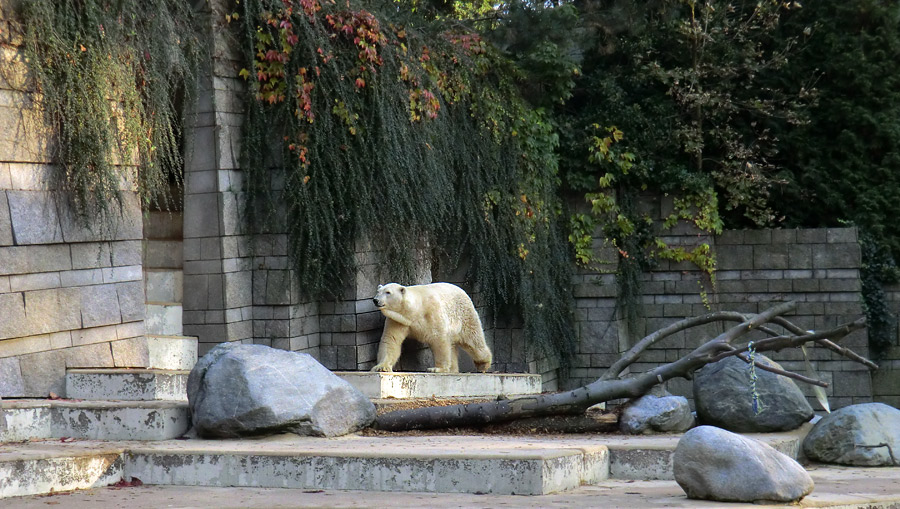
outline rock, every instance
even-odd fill
[[[701,423],[715,426],[735,432],[769,432],[793,430],[811,419],[814,413],[806,398],[793,380],[757,368],[758,379],[756,385],[760,413],[754,413],[750,379],[749,365],[736,357],[729,357],[716,363],[707,365],[695,373],[693,388],[696,409]],[[765,364],[780,368],[778,364],[761,355],[756,355],[756,359]]]
[[[844,407],[825,416],[816,423],[803,442],[803,452],[810,459],[822,462],[858,466],[900,466],[900,410],[882,403],[867,403]]]
[[[247,345],[236,343],[225,343],[217,346],[200,359],[189,375],[188,384],[188,396],[192,417],[192,423],[198,435],[204,437],[233,437],[292,432],[302,435],[337,436],[352,432],[369,425],[375,419],[375,408],[372,402],[352,386],[329,371],[308,354],[280,350],[261,345]]]
[[[795,460],[779,452],[767,444],[712,426],[700,426],[687,432],[678,443],[673,456],[674,479],[690,498],[723,501],[752,502],[768,501],[789,502],[798,500],[812,492],[814,485],[812,478]]]
[[[652,394],[647,394],[629,403],[623,412],[619,420],[620,430],[625,433],[634,434],[646,434],[656,432],[683,432],[693,427],[694,421],[687,399],[681,396],[674,396],[670,394],[659,396]]]

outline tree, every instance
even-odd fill
[[[852,332],[865,327],[865,320],[861,319],[832,329],[818,332],[804,330],[781,316],[796,308],[796,302],[787,302],[774,306],[759,314],[749,315],[733,312],[717,312],[678,321],[645,337],[627,352],[596,381],[588,385],[569,391],[507,399],[493,402],[423,408],[390,412],[379,416],[374,424],[376,428],[392,431],[484,425],[531,417],[582,413],[591,405],[617,399],[639,397],[656,385],[677,377],[690,378],[693,372],[707,364],[732,356],[737,356],[746,362],[752,362],[748,352],[768,352],[814,343],[874,369],[876,365],[836,343]],[[700,346],[680,359],[632,377],[623,377],[622,373],[650,346],[677,332],[713,322],[738,322],[738,324]],[[819,386],[828,386],[824,382],[754,362],[755,367]],[[757,330],[767,337],[737,345],[733,344],[748,334]],[[779,326],[784,332],[778,332],[768,324]]]
[[[782,83],[815,75],[816,103],[809,111],[809,122],[799,126],[776,126],[775,135],[784,140],[779,158],[784,185],[778,188],[773,201],[790,226],[833,226],[849,222],[861,229],[863,294],[869,327],[869,344],[876,358],[896,341],[896,317],[890,311],[882,286],[897,281],[898,273],[895,261],[900,254],[900,224],[895,219],[900,213],[900,202],[895,198],[900,192],[900,76],[897,72],[897,63],[900,59],[900,1],[853,0],[848,2],[817,2],[787,16],[784,25],[785,31],[806,33],[806,40],[796,58],[792,59],[779,77]]]

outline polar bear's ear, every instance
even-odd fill
[[[378,285],[377,290],[378,291],[382,290],[383,286],[384,285]]]

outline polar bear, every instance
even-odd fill
[[[459,287],[449,283],[436,283],[423,285],[405,286],[394,283],[379,286],[373,300],[376,307],[386,318],[377,356],[377,363],[371,371],[391,372],[400,355],[402,342],[409,337],[426,344],[432,349],[435,365],[427,371],[454,373],[458,372],[457,346],[466,351],[472,358],[478,371],[485,372],[491,367],[492,355],[486,344],[480,319],[469,296]]]

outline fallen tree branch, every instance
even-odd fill
[[[730,345],[737,339],[753,331],[764,329],[765,324],[796,308],[796,303],[787,301],[756,315],[748,316],[741,315],[743,321],[703,344],[680,359],[626,379],[599,379],[587,385],[570,391],[527,396],[499,401],[437,407],[429,407],[385,413],[379,416],[374,424],[376,428],[393,431],[454,427],[475,426],[531,417],[578,414],[594,404],[617,399],[638,397],[646,393],[654,386],[673,378],[690,378],[693,372],[707,364],[731,355],[737,355],[746,350]],[[864,326],[864,319],[821,333],[806,333],[795,336],[778,336],[755,342],[757,352],[764,352],[802,344],[827,337],[837,340]],[[678,325],[667,328],[665,333],[650,336],[627,352],[626,356],[636,358],[634,352],[653,344],[658,338],[688,324],[710,323],[707,318],[714,313],[694,320],[686,319]],[[718,314],[718,321],[731,321],[736,319],[736,314]]]
[[[880,367],[870,360],[861,356],[849,348],[838,345],[830,340],[822,338],[816,341],[816,343],[843,356],[868,367],[872,370],[876,370]],[[787,320],[782,317],[776,317],[772,322],[781,326],[787,330],[798,335],[809,334],[809,331],[806,331]]]
[[[824,331],[811,333],[807,332],[800,335],[785,335],[770,337],[754,342],[754,348],[758,351],[779,351],[785,348],[794,347],[812,341],[817,341],[826,338],[831,338],[839,340],[853,332],[860,329],[865,328],[865,319],[861,318],[853,322],[836,327],[836,328]],[[713,362],[718,361],[730,356],[749,351],[749,344],[743,347],[721,353],[714,358]]]

